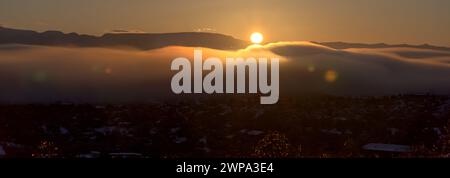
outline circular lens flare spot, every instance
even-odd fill
[[[315,72],[316,69],[314,65],[309,65],[307,68],[308,72]]]
[[[328,70],[327,72],[326,70],[325,77],[325,81],[326,81],[331,83],[336,81],[338,77],[338,75],[336,71],[332,70]]]

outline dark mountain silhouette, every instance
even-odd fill
[[[29,30],[22,30],[0,27],[0,44],[26,44],[30,45],[69,46],[92,47],[132,47],[145,50],[150,49],[154,49],[169,46],[205,47],[217,49],[223,49],[227,50],[244,48],[250,44],[245,41],[233,38],[233,37],[220,34],[210,33],[189,32],[179,33],[163,33],[159,34],[141,33],[107,33],[102,36],[80,35],[76,33],[71,33],[65,34],[58,31],[47,31],[41,33]]]
[[[63,33],[59,31],[48,31],[40,33],[35,31],[7,28],[0,26],[0,44],[19,44],[38,45],[61,46],[97,47],[131,47],[144,50],[153,49],[169,46],[205,47],[214,49],[233,50],[242,49],[251,44],[246,41],[234,38],[230,36],[215,33],[195,32],[169,33],[108,33],[101,36],[83,35],[75,33]],[[314,43],[329,47],[336,49],[361,48],[379,48],[406,47],[446,51],[450,51],[449,47],[439,47],[426,44],[422,45],[408,45],[406,44],[392,45],[382,43],[376,44],[349,43],[341,42],[312,42]]]
[[[336,49],[340,49],[359,48],[390,48],[397,47],[412,48],[427,49],[445,51],[450,51],[450,47],[444,47],[434,46],[427,44],[419,45],[399,44],[392,45],[383,43],[371,44],[356,43],[336,42],[312,42],[314,43]]]

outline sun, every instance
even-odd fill
[[[250,38],[252,43],[256,44],[260,44],[263,40],[263,36],[262,34],[258,32],[253,32],[255,33],[252,33]]]

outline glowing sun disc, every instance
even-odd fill
[[[262,42],[263,40],[263,35],[261,33],[257,32],[254,33],[253,32],[250,38],[252,43],[258,44]]]

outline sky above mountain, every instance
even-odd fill
[[[427,43],[445,46],[450,46],[450,0],[379,0],[375,1],[367,0],[251,0],[216,0],[212,1],[196,0],[173,0],[157,1],[135,0],[79,0],[75,1],[63,0],[42,0],[38,1],[24,0],[0,0],[0,23],[4,26],[44,31],[51,29],[67,32],[77,32],[87,34],[101,34],[115,30],[152,33],[159,32],[203,31],[214,32],[230,35],[246,40],[251,32],[258,31],[263,33],[268,41],[295,41],[300,40],[323,41],[339,41],[373,43],[377,42],[419,44]]]

